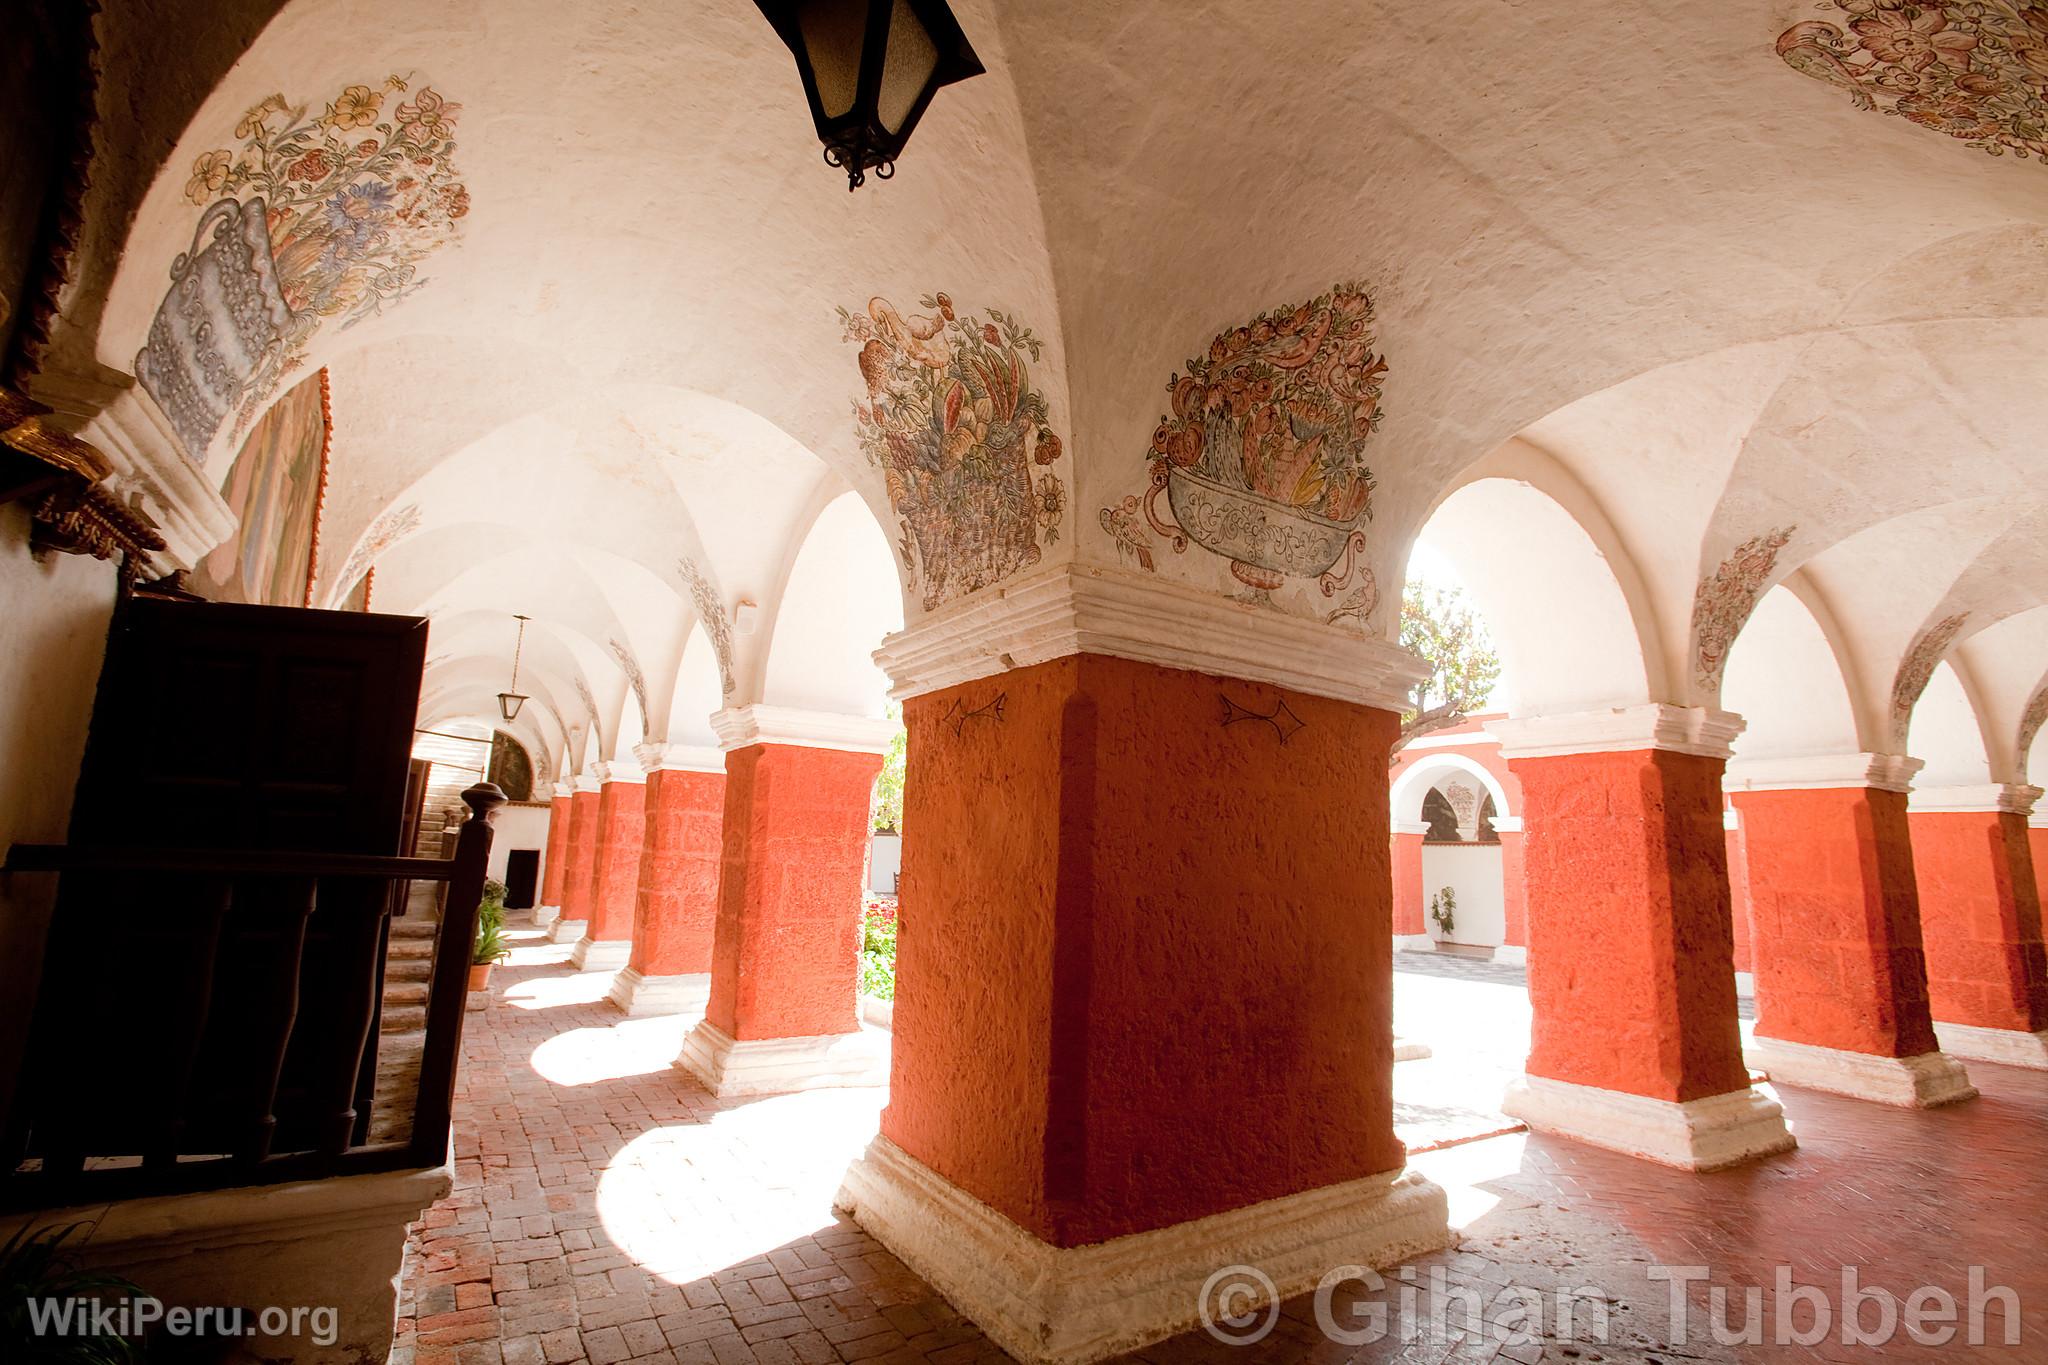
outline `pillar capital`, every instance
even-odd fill
[[[1496,816],[1491,821],[1492,827],[1496,834],[1524,833],[1524,817]]]
[[[1745,723],[1740,715],[1710,708],[1647,704],[1547,716],[1517,717],[1487,723],[1485,731],[1499,741],[1503,757],[1510,759],[1554,757],[1592,753],[1660,750],[1707,758],[1727,759]]]
[[[688,771],[724,773],[724,752],[718,747],[672,743],[650,742],[635,746],[634,753],[643,770],[650,774],[661,771]]]
[[[572,799],[576,789],[572,782],[557,781],[552,784],[552,794],[555,799]]]
[[[1408,691],[1423,674],[1422,663],[1396,645],[1158,578],[1089,566],[1063,565],[1012,580],[998,589],[954,603],[885,640],[875,657],[894,682],[893,697],[906,699],[988,676],[1077,654],[1104,655],[1176,669],[1274,684],[1298,691],[1398,712],[1409,704]]]
[[[1393,820],[1391,824],[1391,832],[1396,835],[1426,835],[1430,828],[1429,822],[1423,821]]]
[[[2042,788],[2021,784],[1988,784],[1914,789],[1909,796],[1909,810],[1916,813],[2007,813],[2029,816],[2043,793]]]
[[[768,744],[877,754],[886,752],[900,726],[887,718],[860,717],[754,703],[714,713],[710,721],[726,752],[753,745]]]
[[[644,783],[647,774],[637,758],[627,757],[601,762],[595,765],[595,773],[601,786],[622,782],[631,783]]]
[[[1923,760],[1897,755],[1870,753],[1852,753],[1752,759],[1736,758],[1729,765],[1722,785],[1731,793],[1750,791],[1865,788],[1902,793],[1910,791],[1913,777],[1924,765]]]
[[[573,794],[596,794],[601,790],[602,780],[594,769],[577,774],[573,783]]]

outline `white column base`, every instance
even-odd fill
[[[1428,952],[1434,950],[1434,940],[1427,934],[1420,935],[1393,935],[1393,951],[1413,951]]]
[[[631,940],[594,940],[586,933],[577,939],[569,960],[571,965],[578,970],[599,971],[618,971],[626,966],[630,958],[632,945]]]
[[[860,1001],[861,1015],[864,1022],[881,1029],[893,1031],[893,999],[885,1000],[868,996],[862,996]]]
[[[1746,998],[1755,999],[1755,984],[1753,972],[1736,971],[1734,975],[1736,992],[1739,998]]]
[[[706,1020],[700,1020],[685,1040],[675,1066],[694,1076],[719,1099],[785,1093],[824,1088],[885,1086],[889,1079],[889,1051],[887,1035],[871,1030],[835,1035],[738,1041]]]
[[[1938,1051],[1905,1058],[1896,1058],[1798,1043],[1756,1035],[1748,1054],[1749,1065],[1768,1073],[1771,1081],[1904,1107],[1931,1108],[1975,1098],[1978,1094],[1961,1063]]]
[[[1412,1171],[1390,1172],[1265,1202],[1165,1228],[1069,1249],[1047,1244],[926,1166],[880,1135],[848,1172],[836,1203],[1002,1347],[1027,1365],[1086,1365],[1174,1335],[1196,1324],[1204,1282],[1219,1268],[1241,1263],[1262,1269],[1283,1298],[1309,1290],[1330,1268],[1351,1263],[1381,1267],[1453,1244],[1445,1192]]]
[[[701,1017],[708,1000],[710,973],[702,973],[646,976],[629,965],[620,970],[608,995],[609,999],[630,1017],[645,1017],[661,1015],[689,1015]]]
[[[588,921],[557,918],[549,932],[549,941],[553,943],[573,943],[583,938],[588,931]]]
[[[1498,964],[1525,968],[1527,964],[1527,950],[1525,945],[1510,945],[1505,944],[1495,947],[1493,961]]]
[[[1539,1132],[1553,1133],[1619,1152],[1692,1171],[1714,1171],[1794,1149],[1796,1142],[1775,1099],[1752,1088],[1680,1103],[1531,1076],[1510,1085],[1501,1110]]]
[[[560,907],[543,905],[534,907],[532,914],[533,922],[536,928],[543,930],[549,930],[561,917]]]
[[[1433,1050],[1428,1044],[1396,1037],[1393,1046],[1393,1060],[1397,1063],[1405,1061],[1427,1059],[1433,1055]]]
[[[265,1359],[313,1362],[384,1361],[396,1331],[398,1278],[408,1225],[452,1189],[452,1170],[446,1166],[132,1200],[24,1215],[0,1214],[0,1243],[24,1224],[87,1224],[66,1247],[87,1270],[128,1278],[168,1306],[251,1305],[248,1323],[260,1305],[324,1305],[336,1311],[335,1342],[315,1345],[310,1323],[297,1335],[252,1339],[244,1344]]]
[[[2035,1069],[2048,1069],[2048,1031],[2027,1032],[1979,1027],[1935,1021],[1934,1028],[1943,1051],[1958,1057]]]

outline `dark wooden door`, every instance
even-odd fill
[[[508,909],[531,908],[535,903],[540,851],[532,849],[514,849],[507,854],[506,878],[507,892],[505,904]]]

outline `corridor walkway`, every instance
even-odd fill
[[[519,930],[514,961],[494,976],[491,1006],[469,1016],[456,1129],[457,1189],[417,1224],[409,1241],[395,1365],[692,1365],[966,1362],[1007,1359],[900,1263],[830,1207],[840,1172],[874,1132],[883,1094],[852,1091],[719,1103],[670,1066],[686,1026],[681,1019],[624,1021],[603,999],[609,976],[569,970],[566,951]],[[1762,1287],[1765,1332],[1773,1321],[1777,1267],[1839,1302],[1842,1266],[1902,1296],[1930,1284],[1966,1303],[1972,1265],[2019,1296],[2027,1332],[2018,1347],[1991,1346],[1970,1359],[2038,1362],[2048,1351],[2048,1280],[2039,1212],[2048,1198],[2048,1075],[1972,1065],[1985,1098],[1956,1110],[1920,1115],[1793,1090],[1783,1095],[1803,1146],[1797,1154],[1719,1176],[1694,1177],[1573,1144],[1515,1133],[1419,1154],[1414,1165],[1447,1189],[1462,1245],[1388,1277],[1384,1292],[1363,1295],[1355,1281],[1333,1299],[1337,1327],[1369,1328],[1368,1303],[1386,1304],[1392,1329],[1380,1341],[1354,1346],[1324,1339],[1310,1297],[1295,1299],[1256,1345],[1225,1346],[1198,1330],[1139,1353],[1144,1361],[1590,1362],[1939,1360],[1946,1352],[1900,1339],[1883,1349],[1842,1346],[1839,1321],[1825,1346],[1717,1346],[1709,1333],[1708,1286],[1727,1289],[1733,1325],[1742,1327],[1744,1287]],[[1453,973],[1401,972],[1396,999],[1401,1032],[1428,1038],[1437,1056],[1396,1069],[1406,1138],[1433,1097],[1463,1125],[1527,1035],[1526,997],[1510,983]],[[1500,1339],[1518,1321],[1502,1307],[1508,1285],[1534,1290],[1548,1306],[1577,1288],[1571,1343]],[[1706,1266],[1681,1344],[1653,1266]],[[1492,1329],[1457,1304],[1431,1310],[1431,1289],[1475,1294]],[[2004,1341],[1996,1308],[1987,1317],[1992,1342]]]

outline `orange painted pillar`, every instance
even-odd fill
[[[720,877],[705,1016],[688,1038],[678,1063],[720,1096],[772,1093],[827,1086],[883,1084],[887,1073],[886,1053],[860,1027],[858,996],[858,961],[864,869],[872,830],[872,793],[894,722],[753,705],[719,713],[712,719],[726,748]]]
[[[719,750],[674,746],[648,746],[644,833],[630,959],[615,982],[610,998],[628,1015],[701,1014],[707,1002],[719,895],[725,789],[724,757]]]
[[[645,832],[646,774],[635,761],[620,760],[598,765],[601,785],[594,835],[597,846],[593,865],[588,929],[571,954],[571,965],[584,970],[616,971],[626,966],[630,953]]]
[[[1391,840],[1392,912],[1392,932],[1396,948],[1430,948],[1426,917],[1426,892],[1422,862],[1424,840],[1428,827],[1425,823],[1400,821],[1394,824]]]
[[[1905,791],[1917,762],[1881,755],[1863,754],[1740,764],[1728,780],[1742,828],[1754,917],[1757,1005],[1754,1060],[1776,1081],[1910,1107],[1930,1107],[1970,1098],[1975,1094],[1961,1065],[1938,1051],[1929,1008],[1927,973]]]
[[[2044,965],[2041,914],[2027,819],[2039,788],[2006,785],[1915,791],[1909,818],[1935,1028],[1944,1050],[1963,1057],[2048,1069],[2048,965]]]
[[[561,893],[561,915],[550,933],[554,942],[572,942],[587,932],[596,861],[596,831],[600,799],[598,783],[593,776],[583,775],[575,779]]]
[[[1729,742],[1740,730],[1740,718],[1705,709],[1648,705],[1610,711],[1493,723],[1524,794],[1524,863],[1529,909],[1529,984],[1533,1021],[1528,1076],[1511,1089],[1506,1111],[1539,1128],[1689,1169],[1716,1169],[1793,1146],[1778,1104],[1752,1090],[1742,1055],[1736,1008],[1721,780]]]
[[[573,801],[573,787],[558,782],[554,787],[543,861],[541,895],[534,914],[537,927],[548,929],[560,917]]]
[[[1733,937],[1733,963],[1738,976],[1754,973],[1754,910],[1744,828],[1737,808],[1731,805],[1724,812],[1725,837],[1731,900],[1731,925]]]
[[[1527,960],[1528,930],[1528,905],[1524,839],[1525,827],[1522,817],[1499,816],[1494,819],[1493,826],[1501,845],[1502,863],[1504,927],[1503,942],[1495,954],[1496,961],[1511,965],[1525,965]]]

